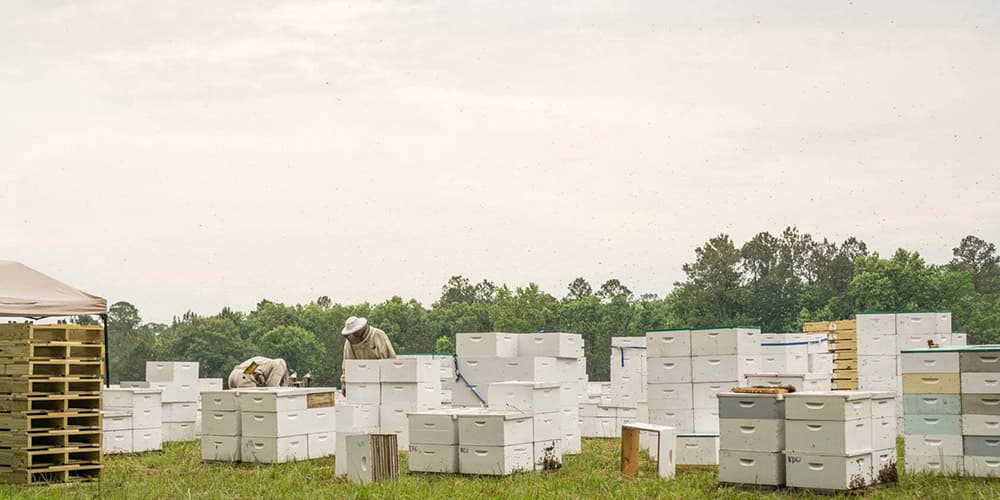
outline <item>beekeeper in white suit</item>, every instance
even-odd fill
[[[345,338],[343,354],[343,360],[356,359],[387,359],[396,358],[396,354],[392,345],[384,331],[369,325],[366,319],[352,316],[346,320],[342,333]],[[342,366],[341,386],[346,396],[346,388],[344,382],[344,371]]]
[[[273,359],[260,356],[256,356],[245,361],[236,366],[231,372],[228,381],[230,389],[239,388],[268,387],[282,387],[289,386],[289,372],[285,359]]]

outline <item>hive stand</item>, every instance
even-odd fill
[[[622,425],[621,438],[622,445],[621,464],[621,471],[624,477],[638,477],[640,452],[639,440],[641,432],[647,432],[656,434],[657,464],[657,473],[660,478],[669,478],[674,476],[676,467],[674,451],[676,444],[676,432],[674,428],[666,426],[643,423],[628,423]]]

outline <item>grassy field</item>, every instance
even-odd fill
[[[417,498],[596,498],[802,498],[811,496],[786,490],[775,492],[751,492],[718,487],[715,470],[681,470],[673,480],[659,480],[650,464],[645,464],[638,479],[626,480],[619,475],[619,442],[615,440],[584,440],[584,454],[567,458],[561,471],[549,473],[529,473],[500,478],[418,474],[403,474],[399,483],[359,486],[334,478],[334,459],[268,466],[241,464],[202,464],[198,442],[168,444],[163,452],[132,456],[107,457],[105,474],[99,482],[30,487],[0,486],[0,498],[110,498],[114,499],[161,498],[177,499],[188,498],[283,498],[298,499],[340,497]],[[866,493],[869,498],[916,498],[933,499],[1000,498],[1000,480],[902,475],[898,485],[878,488]],[[406,470],[405,455],[401,457],[401,470]]]

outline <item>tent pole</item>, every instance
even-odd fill
[[[104,347],[105,355],[104,353],[105,376],[105,387],[110,387],[110,371],[109,356],[108,333],[108,314],[102,314],[100,315],[104,329]]]

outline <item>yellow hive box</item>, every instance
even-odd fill
[[[961,394],[961,379],[959,373],[916,373],[914,374],[904,374],[902,378],[903,382],[902,388],[904,394]]]

